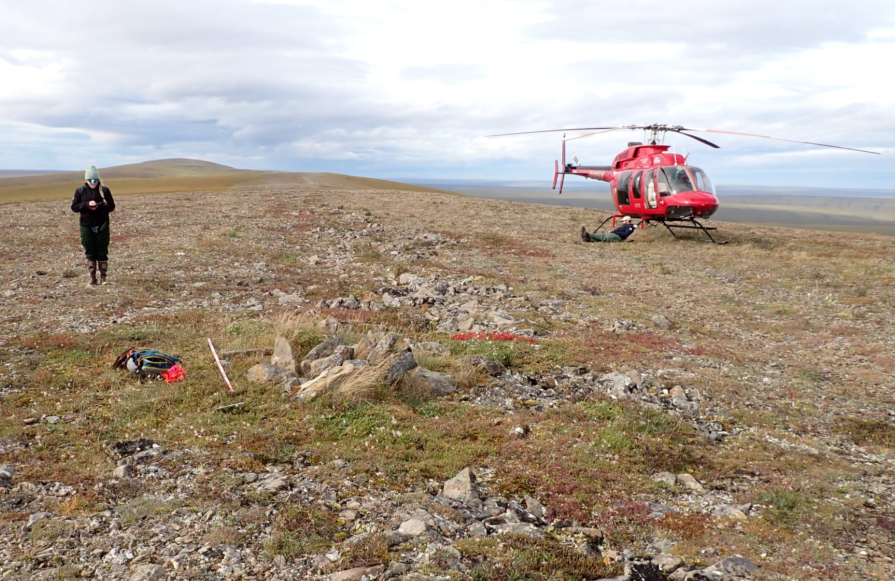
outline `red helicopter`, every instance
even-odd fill
[[[660,222],[676,237],[674,229],[691,229],[703,232],[711,242],[721,244],[710,233],[716,227],[707,227],[699,221],[713,215],[720,205],[714,187],[705,170],[687,164],[687,156],[667,151],[672,147],[661,143],[668,132],[684,135],[716,149],[721,146],[687,132],[702,132],[759,137],[874,154],[878,152],[825,144],[778,138],[763,135],[720,130],[687,128],[676,125],[652,124],[604,127],[556,129],[492,135],[488,137],[554,132],[589,131],[583,134],[567,138],[562,136],[562,171],[559,161],[555,161],[554,190],[559,179],[561,195],[565,175],[576,175],[608,182],[618,213],[603,221],[597,231],[611,220],[614,228],[616,219],[625,216],[639,218],[641,227],[652,221]],[[627,148],[615,157],[610,166],[592,166],[574,164],[566,163],[566,142],[588,136],[623,129],[648,131],[647,143],[629,142]]]

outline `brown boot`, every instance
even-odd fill
[[[108,261],[98,261],[98,265],[100,273],[100,281],[102,285],[107,285],[107,277]]]
[[[97,261],[93,260],[87,260],[87,266],[90,277],[90,286],[97,285],[98,283],[96,275],[97,267]]]

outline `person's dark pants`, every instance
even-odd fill
[[[617,234],[609,233],[588,233],[591,242],[597,241],[604,242],[620,242],[623,240]]]
[[[108,251],[110,239],[110,229],[107,223],[95,233],[92,227],[80,226],[81,243],[84,249],[87,260],[100,261],[108,261]]]

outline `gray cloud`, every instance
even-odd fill
[[[553,20],[518,31],[524,45],[541,46],[553,56],[548,72],[529,65],[529,73],[497,85],[489,77],[508,63],[490,61],[486,51],[476,63],[436,62],[426,66],[391,63],[399,78],[383,83],[356,38],[363,23],[350,17],[336,18],[314,7],[217,0],[140,2],[134,3],[87,0],[74,4],[37,0],[7,7],[0,63],[19,77],[0,92],[0,118],[16,123],[7,127],[3,162],[21,167],[80,167],[88,154],[101,164],[144,158],[194,155],[237,165],[399,175],[501,176],[502,170],[537,177],[558,152],[558,136],[500,141],[484,140],[491,133],[569,126],[660,122],[767,133],[779,130],[779,136],[852,145],[892,145],[893,119],[882,100],[831,106],[805,105],[820,94],[849,85],[848,71],[828,71],[839,84],[784,82],[785,95],[756,100],[721,98],[696,108],[691,97],[759,74],[763,66],[830,43],[866,43],[870,31],[893,23],[894,9],[886,2],[792,2],[780,7],[767,0],[747,2],[648,1],[639,3],[567,1],[546,8]],[[792,147],[718,136],[723,152],[710,152],[720,169],[733,173],[745,157]],[[575,143],[588,158],[611,158],[634,133],[624,133]],[[560,55],[553,40],[579,42],[574,55]],[[648,57],[633,57],[633,49],[647,41],[656,48]],[[549,72],[556,84],[544,98],[541,77]],[[433,80],[447,89],[423,92]]]

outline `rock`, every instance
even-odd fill
[[[352,348],[344,345],[339,345],[330,356],[313,361],[309,363],[302,361],[302,369],[310,376],[317,376],[325,370],[343,365],[346,361],[352,359],[354,355]]]
[[[285,477],[278,476],[274,477],[270,477],[259,483],[259,489],[270,492],[277,492],[286,488],[288,488],[288,483]]]
[[[282,337],[275,338],[274,351],[271,361],[271,365],[282,367],[294,373],[296,372],[296,364],[289,341]]]
[[[367,576],[376,576],[380,574],[384,571],[384,567],[380,565],[375,566],[365,567],[359,567],[334,573],[329,576],[330,581],[360,581]]]
[[[11,479],[15,473],[15,466],[7,464],[0,466],[0,478]]]
[[[458,318],[457,323],[457,330],[461,332],[470,332],[475,325],[475,318],[466,316],[468,317],[464,317]]]
[[[442,495],[450,499],[465,503],[474,498],[478,497],[473,487],[475,479],[473,472],[468,467],[465,468],[453,478],[444,483],[443,488]]]
[[[530,426],[526,424],[521,426],[514,426],[510,433],[512,437],[519,439],[523,439],[527,437],[531,434],[531,430]]]
[[[602,530],[590,527],[570,527],[563,529],[563,531],[575,535],[583,536],[587,541],[594,544],[598,544],[602,543],[604,536]]]
[[[303,302],[301,295],[297,294],[283,294],[278,297],[278,302],[282,305],[299,304]]]
[[[440,343],[432,341],[422,342],[411,344],[411,350],[415,356],[419,357],[422,356],[445,357],[450,355],[450,352],[448,348]]]
[[[50,518],[54,515],[50,514],[52,513],[40,511],[42,512],[37,512],[30,515],[26,525],[25,526],[28,530],[32,527],[34,523]]]
[[[738,507],[730,505],[718,505],[712,511],[712,515],[717,518],[735,520],[747,520],[748,518],[746,513]]]
[[[678,484],[690,491],[696,493],[704,493],[705,489],[692,475],[684,473],[685,474],[678,474],[676,479]]]
[[[430,395],[444,395],[452,393],[457,389],[453,378],[450,374],[446,373],[432,371],[421,367],[417,367],[411,371],[409,376],[415,386],[424,393]]]
[[[546,538],[545,533],[532,524],[519,522],[521,523],[510,523],[495,525],[494,528],[497,534],[511,534],[522,535],[537,538]]]
[[[686,395],[683,389],[680,385],[674,385],[669,392],[669,396],[674,399],[682,398],[686,400]]]
[[[618,373],[609,373],[600,377],[600,381],[604,383],[608,383],[607,393],[611,396],[622,397],[627,397],[632,390],[636,388],[636,384],[629,376]]]
[[[283,374],[287,372],[285,368],[273,365],[262,364],[258,364],[250,368],[246,373],[246,377],[248,381],[255,383],[271,382],[276,380]]]
[[[48,416],[44,417],[44,421],[49,424],[55,424],[59,422],[60,418],[61,417],[57,416],[53,415],[54,416]]]
[[[665,486],[672,487],[677,483],[677,477],[673,474],[669,472],[660,472],[652,476],[653,481]]]
[[[310,401],[315,398],[321,393],[330,387],[346,380],[352,375],[365,367],[357,365],[351,362],[347,362],[340,366],[325,370],[317,377],[297,387],[292,393],[292,399],[305,402]]]
[[[166,577],[166,571],[162,566],[153,564],[141,564],[136,567],[129,578],[129,581],[160,581]]]
[[[141,438],[133,440],[118,442],[109,446],[107,450],[116,457],[121,458],[135,454],[159,446],[156,442],[146,438]]]
[[[546,514],[546,510],[544,506],[538,501],[530,496],[524,495],[524,500],[527,511],[537,519],[543,519]]]
[[[383,575],[383,579],[390,579],[400,577],[405,574],[410,570],[410,567],[404,563],[399,562],[395,561],[391,561],[387,569]]]
[[[374,346],[373,342],[365,334],[353,347],[354,357],[358,359],[367,359]]]
[[[307,362],[309,363],[322,358],[328,357],[333,354],[338,346],[343,344],[342,339],[336,335],[332,335],[310,350],[307,355],[303,358],[302,363]]]
[[[385,376],[385,384],[393,384],[400,380],[404,375],[407,372],[417,367],[418,363],[410,351],[406,351],[397,357],[390,366]]]
[[[488,314],[489,320],[494,323],[499,327],[504,327],[512,325],[515,323],[515,319],[504,311],[502,310],[498,310]]]
[[[474,522],[469,528],[468,533],[470,537],[476,537],[487,536],[488,533],[486,527],[480,522]]]
[[[699,573],[707,579],[725,581],[731,581],[744,578],[752,578],[754,573],[758,571],[759,567],[741,556],[734,556],[726,558],[720,562],[700,570]]]
[[[423,283],[424,279],[417,275],[410,273],[401,273],[398,278],[398,283],[405,286]]]
[[[30,417],[23,420],[23,424],[27,426],[33,425],[38,423],[39,422],[39,418],[34,417]]]
[[[317,327],[325,333],[333,335],[339,331],[340,325],[339,321],[332,316],[328,316],[327,318],[317,323]]]
[[[371,351],[367,358],[370,364],[376,364],[387,356],[398,340],[398,335],[394,333],[387,333],[377,344]]]
[[[398,530],[399,534],[415,537],[422,535],[426,532],[426,524],[420,520],[414,518],[406,521],[401,524]]]
[[[661,554],[653,558],[651,562],[658,567],[663,572],[667,574],[673,572],[683,565],[683,559],[677,556],[668,554]]]
[[[146,464],[150,464],[158,461],[166,453],[165,449],[156,445],[155,447],[136,453],[129,459],[128,463],[133,465]]]
[[[666,330],[670,328],[671,324],[669,319],[662,315],[658,315],[651,317],[651,320],[655,326],[661,329]]]
[[[126,478],[134,476],[134,469],[129,465],[125,464],[123,465],[117,466],[113,472],[113,477],[118,478]]]

